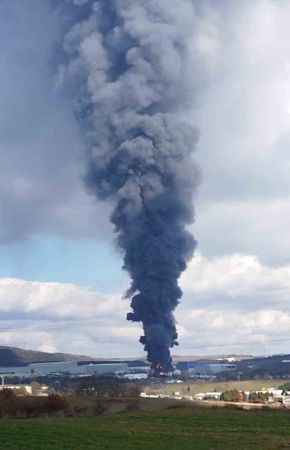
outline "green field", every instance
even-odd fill
[[[275,379],[277,380],[266,380],[262,379],[260,380],[232,381],[224,382],[186,382],[182,384],[171,384],[151,385],[146,387],[145,391],[149,393],[159,393],[172,395],[174,392],[178,392],[182,395],[193,395],[198,393],[218,391],[216,392],[222,392],[235,389],[243,391],[247,391],[262,390],[263,388],[276,387],[281,385],[290,380]]]
[[[90,418],[20,420],[0,420],[0,450],[79,450],[104,449],[113,450],[117,449],[130,450],[251,450],[269,450],[290,449],[290,413],[279,411],[246,412],[237,410],[183,407],[156,412],[125,413],[113,416]]]

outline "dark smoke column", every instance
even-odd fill
[[[173,313],[182,295],[178,280],[194,252],[195,241],[185,227],[194,221],[193,201],[192,197],[199,176],[192,160],[192,152],[198,134],[184,119],[191,100],[191,74],[189,70],[190,53],[189,49],[194,25],[194,10],[192,0],[68,0],[70,10],[75,16],[75,23],[65,37],[64,45],[67,61],[62,70],[63,78],[68,81],[76,94],[76,111],[86,138],[88,157],[88,168],[86,181],[90,190],[101,200],[109,199],[113,205],[112,221],[117,235],[117,241],[124,254],[124,268],[130,275],[132,283],[127,295],[131,300],[132,311],[127,317],[129,321],[142,322],[145,335],[140,338],[155,373],[171,371],[172,367],[170,349],[177,344],[177,334]]]

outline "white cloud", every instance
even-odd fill
[[[177,318],[181,328],[181,341],[184,348],[193,353],[195,348],[201,352],[211,353],[218,351],[225,353],[234,351],[246,353],[256,353],[287,352],[290,344],[289,334],[290,326],[290,265],[274,267],[263,265],[256,256],[235,254],[213,259],[208,259],[200,255],[193,260],[182,279],[182,285],[185,291],[185,297],[177,312]]]
[[[0,338],[2,345],[11,345],[42,350],[61,351],[88,354],[99,356],[118,356],[120,350],[124,355],[137,354],[141,351],[136,344],[140,331],[139,327],[126,322],[126,315],[129,303],[121,299],[119,295],[103,296],[90,289],[83,288],[73,284],[49,283],[32,282],[18,279],[0,279]]]
[[[182,285],[185,293],[184,298],[176,312],[181,345],[177,352],[181,354],[202,354],[239,352],[246,353],[269,353],[279,351],[286,352],[290,343],[288,339],[290,327],[290,266],[272,267],[263,265],[255,256],[237,254],[209,260],[199,254],[192,262],[182,280]],[[121,299],[121,295],[103,296],[93,291],[73,284],[47,283],[32,282],[18,279],[0,279],[0,339],[3,344],[88,354],[99,356],[142,355],[142,348],[138,342],[142,327],[126,322],[126,314],[129,309],[129,302]]]
[[[81,177],[83,167],[82,156],[85,148],[70,104],[54,86],[54,77],[56,70],[52,63],[56,63],[55,46],[61,32],[58,17],[52,13],[49,2],[35,2],[34,8],[30,8],[21,0],[2,0],[0,4],[0,164],[1,168],[0,191],[0,243],[22,240],[43,233],[49,233],[78,239],[82,237],[95,237],[96,231],[104,236],[112,233],[109,223],[109,207],[97,203],[94,198],[87,195]]]
[[[207,202],[203,205],[199,201],[198,216],[196,225],[193,229],[196,233],[199,243],[199,248],[202,253],[208,256],[220,256],[224,254],[229,254],[237,252],[244,254],[250,254],[257,255],[262,261],[271,265],[281,265],[289,263],[290,245],[290,241],[288,238],[290,223],[290,196],[289,198],[273,199],[250,199],[243,201],[236,199]]]
[[[193,259],[187,271],[184,275],[182,280],[182,284],[187,293],[197,294],[224,292],[222,293],[233,298],[242,296],[247,297],[257,296],[258,293],[264,297],[270,297],[273,303],[279,296],[279,302],[284,301],[287,306],[288,297],[290,293],[290,266],[276,267],[269,267],[262,265],[256,256],[242,255],[236,254],[210,260],[199,255]],[[256,302],[255,307],[260,307]]]
[[[49,283],[32,282],[18,279],[0,279],[0,311],[6,313],[8,312],[15,313],[15,312],[29,315],[38,315],[45,319],[48,315],[58,319],[68,319],[72,318],[85,319],[99,318],[109,315],[115,316],[125,312],[125,302],[119,301],[114,296],[106,298],[98,294],[94,290],[85,289],[73,284]]]
[[[203,180],[197,202],[197,221],[194,229],[200,244],[200,251],[209,257],[237,252],[257,255],[264,262],[281,265],[289,262],[290,244],[286,239],[290,222],[290,184],[289,180],[290,114],[290,7],[287,2],[271,0],[233,2],[226,0],[218,2],[210,0],[196,3],[195,33],[192,48],[192,82],[196,89],[196,97],[191,120],[201,128],[201,139],[197,155],[203,175]],[[53,91],[50,61],[54,44],[60,33],[60,24],[50,12],[48,5],[41,2],[30,12],[20,0],[13,2],[5,0],[1,3],[3,21],[1,29],[0,84],[0,161],[2,169],[0,184],[0,241],[19,240],[42,232],[77,238],[81,237],[112,236],[112,228],[108,225],[109,211],[85,194],[80,175],[79,153],[83,151],[78,131],[69,106]]]
[[[207,9],[203,10],[205,26],[200,31],[206,34],[209,27],[215,29],[211,36],[215,43],[211,45],[212,53],[209,60],[216,62],[213,67],[203,64],[198,100],[193,109],[192,121],[200,125],[201,138],[197,155],[203,174],[203,180],[197,202],[197,222],[194,228],[200,244],[201,252],[211,257],[236,252],[255,254],[265,262],[280,265],[289,262],[290,245],[287,241],[290,218],[289,146],[290,142],[290,35],[289,27],[290,9],[289,3],[270,0],[246,1],[240,2],[211,2],[215,14],[209,14]],[[205,51],[204,56],[205,62],[208,56]]]

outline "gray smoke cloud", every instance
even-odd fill
[[[196,243],[186,227],[194,221],[193,193],[199,180],[198,171],[192,158],[192,153],[199,134],[186,120],[186,114],[192,100],[192,75],[189,70],[190,45],[193,34],[195,12],[192,0],[71,0],[64,3],[67,30],[63,44],[65,63],[60,67],[59,78],[69,89],[74,98],[75,111],[84,134],[87,148],[87,168],[86,183],[90,190],[98,199],[110,201],[113,206],[111,220],[114,225],[118,244],[124,255],[124,268],[130,275],[132,282],[126,296],[131,299],[132,312],[128,314],[128,320],[143,323],[144,335],[140,338],[154,371],[169,371],[172,367],[170,349],[177,344],[177,332],[173,313],[182,295],[178,280],[193,255]]]

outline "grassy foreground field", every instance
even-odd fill
[[[114,450],[235,450],[285,450],[290,448],[290,413],[281,411],[244,412],[236,410],[183,407],[156,412],[128,413],[105,417],[89,418],[21,420],[0,420],[0,450],[101,450],[105,449]]]

